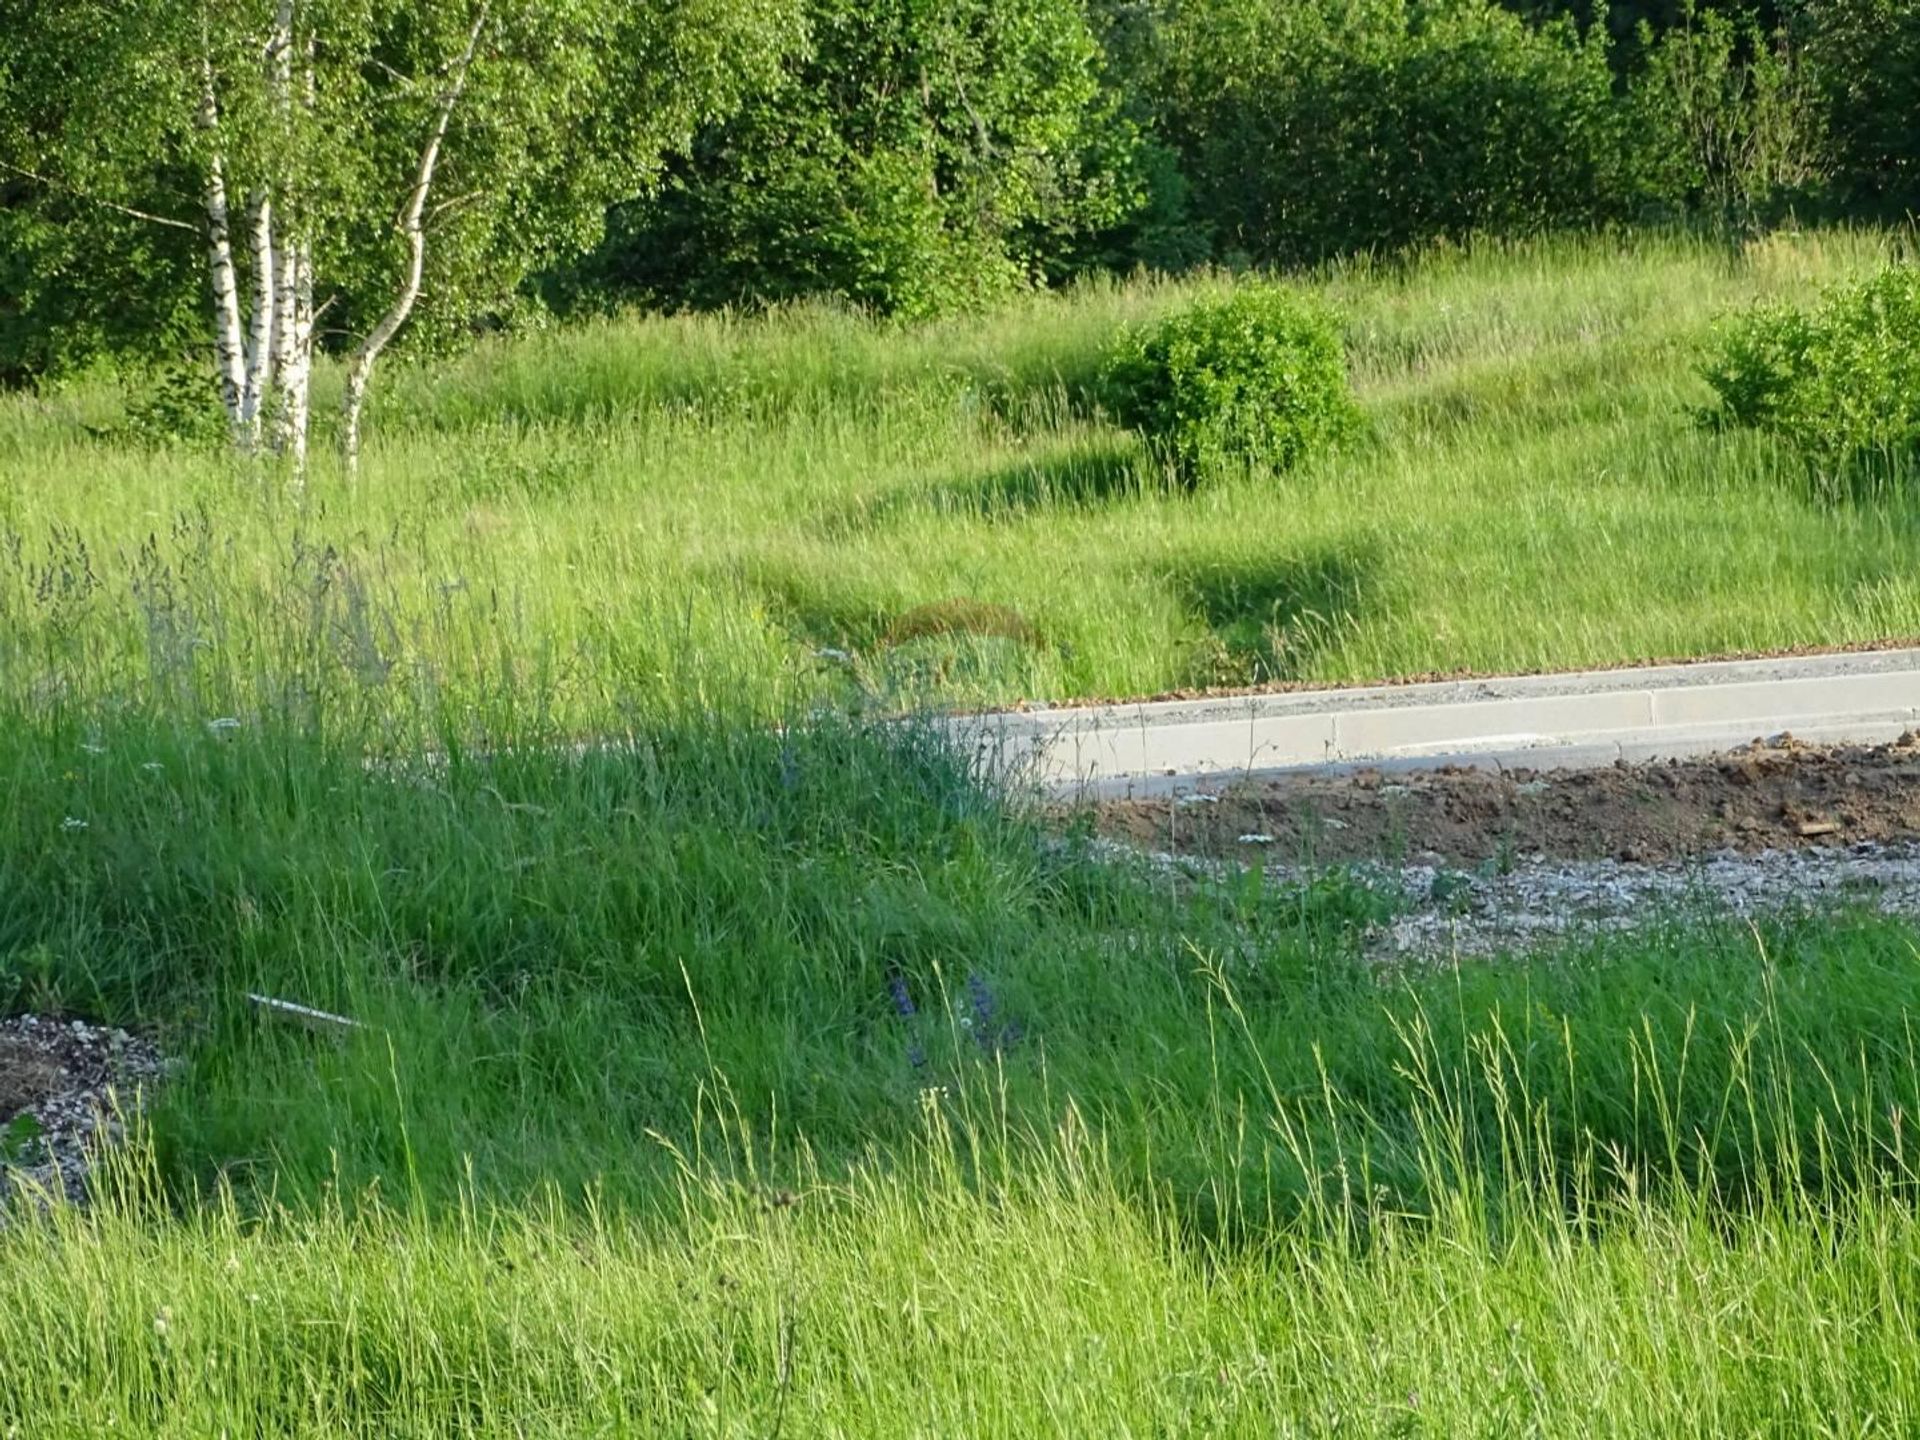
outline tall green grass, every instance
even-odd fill
[[[1920,1002],[1910,931],[1892,922],[1833,915],[1786,923],[1767,942],[1704,911],[1564,956],[1381,975],[1363,959],[1362,930],[1384,906],[1359,880],[1332,874],[1302,888],[1250,873],[1168,889],[1166,878],[1050,838],[1022,807],[981,787],[930,734],[815,717],[772,730],[726,716],[687,715],[581,754],[505,728],[482,750],[368,759],[362,736],[257,718],[230,725],[109,715],[70,729],[15,715],[0,738],[0,978],[7,1003],[157,1024],[191,1068],[160,1101],[155,1142],[176,1195],[226,1174],[245,1194],[314,1199],[334,1186],[398,1185],[436,1207],[467,1191],[506,1205],[548,1192],[643,1204],[664,1178],[659,1135],[686,1144],[718,1094],[772,1147],[799,1139],[833,1162],[912,1139],[928,1092],[995,1102],[1015,1126],[1045,1130],[1070,1106],[1111,1135],[1124,1173],[1172,1187],[1199,1231],[1223,1235],[1312,1203],[1308,1177],[1257,1117],[1303,1104],[1309,1151],[1359,1155],[1401,1204],[1430,1205],[1435,1184],[1395,1056],[1412,1047],[1441,1067],[1421,1080],[1461,1098],[1478,1147],[1499,1141],[1501,1096],[1471,1078],[1487,1066],[1551,1123],[1533,1142],[1571,1166],[1585,1144],[1743,1192],[1861,1119],[1863,1103],[1916,1104],[1909,1026]],[[245,997],[260,991],[355,1016],[366,1028],[331,1043],[261,1022]]]
[[[324,463],[303,497],[193,451],[138,443],[117,422],[123,396],[100,388],[0,401],[0,521],[19,541],[0,573],[10,675],[58,653],[76,628],[120,659],[119,694],[143,674],[153,642],[135,626],[89,627],[61,576],[83,545],[99,585],[124,591],[158,569],[176,597],[219,588],[236,617],[219,637],[188,630],[200,664],[260,641],[254,621],[303,591],[327,600],[324,634],[398,680],[461,689],[498,681],[503,650],[565,682],[550,688],[574,725],[606,724],[604,678],[688,674],[757,691],[774,707],[854,694],[883,704],[1127,693],[1270,679],[1344,680],[1433,670],[1530,668],[1910,634],[1920,627],[1909,560],[1916,512],[1909,497],[1837,505],[1804,484],[1796,461],[1747,436],[1708,434],[1691,415],[1709,396],[1695,363],[1716,318],[1731,307],[1874,269],[1898,242],[1873,232],[1817,231],[1736,247],[1688,237],[1622,236],[1445,253],[1410,266],[1332,270],[1306,281],[1344,315],[1355,378],[1373,424],[1367,440],[1297,476],[1223,475],[1195,496],[1166,485],[1135,441],[1102,418],[1093,374],[1118,328],[1172,308],[1220,280],[1097,286],[923,329],[894,329],[836,309],[610,322],[488,343],[457,364],[389,376],[363,481],[354,489]],[[1008,607],[1026,619],[1025,638],[908,638],[915,609],[957,599]]]
[[[1689,908],[1555,954],[1377,972],[1359,941],[1383,902],[1350,875],[1280,886],[1253,872],[1182,884],[1054,835],[920,730],[802,714],[776,729],[728,707],[649,713],[617,745],[562,747],[524,703],[391,742],[385,716],[303,703],[209,725],[194,707],[12,709],[0,729],[0,967],[11,1006],[82,1010],[155,1027],[185,1067],[150,1104],[139,1144],[107,1166],[95,1209],[18,1213],[0,1232],[0,1416],[26,1433],[532,1434],[1248,1431],[1286,1415],[1299,1431],[1457,1432],[1475,1419],[1639,1432],[1674,1405],[1713,1427],[1904,1417],[1913,1180],[1904,1119],[1920,1106],[1920,974],[1911,927],[1859,913],[1790,918],[1758,932]],[[337,1038],[273,1024],[250,1011],[254,989],[348,1013],[364,1028]]]
[[[1388,903],[1355,875],[1181,877],[1112,859],[980,780],[927,729],[859,714],[921,700],[1142,689],[1191,680],[1509,665],[1900,632],[1913,609],[1905,501],[1826,504],[1762,449],[1691,426],[1691,347],[1720,304],[1876,263],[1882,238],[1822,233],[1740,254],[1653,238],[1440,256],[1412,270],[1327,272],[1377,424],[1368,446],[1294,482],[1247,474],[1177,497],[1090,406],[1087,375],[1114,325],[1181,302],[1185,287],[1117,286],[917,332],[833,312],[612,324],[482,348],[447,377],[400,376],[359,489],[322,470],[307,492],[117,433],[120,396],[83,388],[0,407],[0,1009],[83,1012],[152,1028],[181,1063],[88,1208],[20,1209],[0,1229],[0,1425],[23,1435],[1140,1434],[1903,1433],[1913,1425],[1914,1176],[1905,1126],[1920,1104],[1920,974],[1912,926],[1842,909],[1746,927],[1700,903],[1550,953],[1377,969],[1361,942]],[[902,639],[913,606],[963,596],[1020,609],[1046,643]],[[361,1028],[329,1037],[263,1020],[249,991],[343,1011]]]
[[[1047,1132],[1012,1125],[994,1090],[925,1094],[914,1132],[841,1161],[769,1140],[722,1097],[690,1141],[654,1140],[669,1165],[645,1211],[550,1196],[501,1209],[471,1195],[429,1207],[403,1184],[262,1210],[219,1191],[181,1214],[160,1209],[136,1150],[89,1214],[61,1206],[0,1231],[0,1418],[33,1434],[516,1435],[1027,1434],[1901,1434],[1916,1419],[1914,1174],[1900,1106],[1874,1093],[1802,1153],[1776,1125],[1789,1112],[1741,1057],[1781,1039],[1764,1019],[1749,1036],[1700,1037],[1697,1060],[1711,1068],[1733,1057],[1725,1111],[1784,1160],[1742,1190],[1719,1186],[1685,1166],[1695,1117],[1646,1069],[1660,1144],[1640,1158],[1590,1136],[1562,1157],[1549,1137],[1565,1118],[1513,1081],[1499,1048],[1460,1066],[1422,1029],[1404,1035],[1398,1117],[1432,1186],[1419,1207],[1376,1179],[1366,1129],[1396,1107],[1384,1098],[1329,1135],[1317,1116],[1342,1106],[1333,1085],[1237,1113],[1235,1135],[1278,1151],[1309,1181],[1309,1202],[1232,1236],[1196,1234],[1180,1189],[1115,1157],[1110,1133],[1071,1106]]]

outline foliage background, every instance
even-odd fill
[[[450,139],[447,192],[483,195],[436,245],[422,313],[403,343],[440,350],[553,311],[712,308],[828,296],[883,314],[926,319],[1095,272],[1297,262],[1651,220],[1760,228],[1788,217],[1902,216],[1920,199],[1920,7],[1908,0],[1805,0],[1792,4],[1598,3],[1594,0],[971,0],[942,6],[922,0],[762,0],[659,7],[681,30],[659,45],[583,5],[519,16],[485,102]],[[87,203],[78,189],[183,193],[182,114],[133,111],[113,125],[43,98],[57,89],[17,39],[0,54],[0,378],[18,384],[102,364],[199,363],[204,283],[195,239]],[[418,130],[417,104],[368,108],[340,162],[342,184],[392,189]],[[331,265],[345,286],[327,343],[339,344],[395,263],[393,238],[365,220],[340,229]],[[50,17],[36,7],[0,27],[59,43],[112,82],[112,32],[86,4]],[[429,28],[403,5],[367,37],[368,62],[419,70]],[[612,85],[624,98],[617,114],[584,113],[567,94]],[[34,157],[52,153],[87,186],[39,184]]]

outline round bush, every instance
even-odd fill
[[[1897,266],[1866,282],[1834,288],[1809,312],[1787,305],[1764,305],[1741,316],[1724,330],[1704,372],[1718,397],[1717,423],[1749,426],[1778,436],[1801,452],[1827,478],[1841,478],[1881,464],[1905,468],[1920,460],[1920,267]]]
[[[1106,365],[1105,390],[1117,420],[1140,433],[1187,480],[1221,465],[1256,464],[1283,472],[1355,429],[1360,416],[1350,388],[1339,331],[1330,316],[1290,291],[1270,286],[1247,286],[1169,317],[1153,329],[1124,336]]]

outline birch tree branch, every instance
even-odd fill
[[[354,348],[348,362],[343,405],[344,418],[343,453],[349,471],[358,466],[359,424],[368,379],[374,362],[409,317],[420,295],[426,251],[426,234],[423,217],[450,120],[464,91],[489,13],[489,4],[481,3],[471,27],[463,51],[455,62],[418,162],[410,189],[395,221],[408,246],[408,262],[405,278],[392,306]]]
[[[69,183],[52,178],[5,160],[0,160],[1,169],[108,210],[150,223],[199,235],[203,228],[198,224],[146,211],[97,196]]]

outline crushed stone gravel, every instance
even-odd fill
[[[1682,920],[1759,919],[1789,914],[1855,910],[1920,919],[1920,843],[1743,852],[1729,850],[1659,864],[1523,856],[1508,867],[1463,869],[1429,861],[1401,864],[1371,861],[1338,866],[1352,882],[1377,892],[1389,917],[1366,928],[1363,948],[1375,959],[1420,962],[1527,952],[1601,934],[1625,933]],[[1230,862],[1150,851],[1146,858],[1157,867],[1197,875],[1217,874]],[[1327,874],[1327,869],[1282,862],[1260,867],[1277,884],[1303,884]],[[1141,852],[1113,841],[1098,846],[1109,857],[1138,859]]]
[[[83,1202],[87,1195],[90,1166],[100,1147],[117,1142],[148,1090],[162,1082],[171,1067],[151,1040],[117,1028],[28,1014],[0,1021],[0,1214],[17,1197],[39,1198],[60,1194]]]

